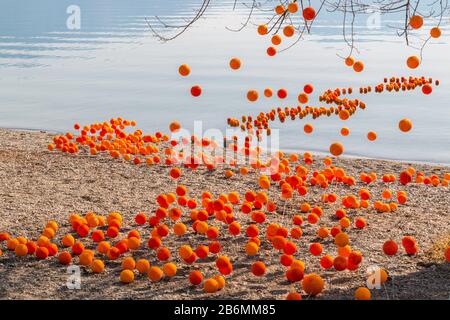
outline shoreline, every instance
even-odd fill
[[[450,168],[450,163],[440,162],[421,161],[405,159],[385,158],[374,158],[365,156],[360,154],[346,154],[339,157],[341,158],[351,160],[359,159],[368,160],[379,161],[383,161],[395,163],[401,163],[415,165],[420,165],[439,166],[446,167]],[[62,135],[66,132],[43,129],[15,128],[5,127],[0,127],[0,130],[12,131],[23,132],[35,132],[49,134],[58,135]],[[316,156],[325,157],[330,155],[325,151],[315,151],[299,149],[300,150],[286,149],[281,149],[281,151],[287,154],[311,152]]]

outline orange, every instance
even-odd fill
[[[84,266],[88,266],[92,264],[93,258],[94,257],[90,250],[84,250],[79,256],[79,263]]]
[[[169,277],[172,277],[176,275],[177,269],[176,265],[175,264],[170,262],[171,263],[168,263],[164,264],[163,269],[164,274]]]
[[[415,15],[410,18],[409,25],[414,29],[418,29],[422,27],[423,23],[423,18],[420,16]]]
[[[218,291],[219,289],[219,284],[216,279],[211,278],[209,279],[207,279],[204,284],[204,291],[208,293],[214,293]]]
[[[403,132],[409,132],[412,128],[412,122],[410,120],[405,118],[405,119],[400,120],[399,125],[398,123],[399,129]]]
[[[72,258],[71,254],[67,251],[64,251],[59,254],[58,259],[61,264],[66,265],[70,264],[72,260]]]
[[[122,264],[121,265],[123,270],[134,270],[136,266],[136,264],[135,260],[131,257],[127,257],[122,260]]]
[[[412,69],[416,69],[419,65],[420,64],[420,60],[419,57],[415,56],[411,56],[407,58],[407,66]]]
[[[253,256],[257,254],[259,250],[259,248],[257,244],[253,242],[248,242],[245,247],[246,254],[249,256]]]
[[[314,19],[316,15],[316,11],[311,7],[306,7],[303,11],[302,13],[303,17],[306,21],[310,21]]]
[[[146,259],[139,259],[136,263],[136,269],[137,269],[139,273],[143,274],[148,272],[150,268],[150,262]]]
[[[354,71],[360,73],[358,72],[362,72],[364,70],[364,66],[363,62],[359,61],[358,61],[354,63],[353,66]]]
[[[375,132],[371,131],[369,133],[368,131],[367,137],[369,141],[373,141],[377,139],[377,134]]]
[[[268,29],[267,25],[259,25],[257,29],[259,35],[264,35],[268,33]]]
[[[220,290],[224,288],[225,286],[225,279],[224,277],[220,275],[217,275],[212,278],[217,281],[218,285],[218,289]]]
[[[289,12],[289,13],[293,14],[297,12],[299,8],[298,4],[296,2],[292,2],[288,4],[288,8],[287,8]]]
[[[345,59],[345,64],[348,66],[353,66],[353,65],[355,62],[354,58],[350,56]]]
[[[100,273],[104,271],[104,264],[102,260],[97,259],[92,261],[91,268],[92,272],[96,273]]]
[[[247,93],[247,99],[252,102],[256,101],[258,98],[258,92],[255,90],[249,90]]]
[[[151,266],[148,272],[148,276],[151,281],[156,282],[160,281],[163,276],[163,272],[160,268],[156,266]]]
[[[391,256],[396,254],[398,250],[398,246],[396,242],[392,240],[387,240],[383,245],[383,250],[385,254]]]
[[[28,247],[24,244],[19,244],[15,247],[14,252],[15,250],[15,255],[19,257],[24,256],[26,256],[28,253]]]
[[[253,263],[251,267],[251,272],[256,276],[260,276],[264,275],[266,271],[266,267],[264,263],[260,261],[256,261],[258,262]]]
[[[179,71],[180,75],[184,76],[188,76],[190,73],[190,67],[188,65],[184,64],[183,64],[179,67]]]
[[[241,67],[241,63],[240,59],[236,58],[232,58],[230,61],[229,66],[230,64],[231,69],[236,70],[240,68]]]
[[[430,31],[430,36],[433,38],[439,38],[441,35],[441,31],[439,27],[433,27]]]
[[[201,272],[197,270],[193,270],[189,275],[189,280],[192,285],[197,285],[201,283],[203,279],[203,276]]]
[[[289,292],[286,298],[286,300],[302,300],[302,296],[297,292]]]
[[[308,295],[315,296],[321,293],[324,287],[324,282],[322,278],[318,275],[313,273],[305,276],[302,281],[302,287],[303,289]]]
[[[330,145],[330,153],[335,156],[339,156],[340,155],[344,152],[344,148],[342,144],[336,142]]]
[[[48,249],[45,247],[38,247],[36,251],[36,257],[41,260],[46,259],[48,257],[49,253]]]
[[[356,289],[354,295],[356,300],[370,300],[371,298],[371,293],[369,289],[364,287],[360,287]]]
[[[294,283],[294,282],[298,282],[302,280],[304,276],[304,270],[296,264],[293,262],[290,267],[286,272],[286,277],[288,281]]]
[[[335,237],[334,239],[334,243],[339,247],[344,247],[349,244],[349,238],[347,234],[343,232],[339,232]]]
[[[130,270],[122,270],[120,274],[120,280],[122,283],[126,283],[126,284],[130,283],[134,281],[134,272]]]

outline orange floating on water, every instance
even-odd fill
[[[255,102],[258,98],[258,92],[255,90],[249,90],[247,93],[247,99],[251,102]]]
[[[399,125],[398,123],[399,129],[403,132],[409,132],[412,128],[412,122],[410,120],[405,118],[405,119],[400,120]]]
[[[179,74],[183,76],[188,76],[190,73],[190,67],[186,64],[182,64],[179,68]]]
[[[202,91],[201,87],[197,85],[194,86],[190,88],[192,89],[190,91],[192,96],[197,97],[201,95]]]
[[[239,58],[233,58],[231,59],[229,64],[231,69],[236,70],[238,70],[241,66],[241,62]]]
[[[337,142],[330,145],[330,149],[329,149],[331,154],[335,156],[339,156],[344,152],[344,148],[343,145]]]

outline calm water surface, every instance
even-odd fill
[[[365,63],[365,71],[359,75],[346,67],[338,56],[347,54],[339,18],[332,14],[324,14],[317,22],[312,35],[308,35],[296,46],[272,58],[265,55],[269,39],[257,36],[253,24],[238,34],[225,28],[238,28],[249,10],[242,6],[233,11],[233,1],[214,1],[205,19],[201,19],[190,31],[174,41],[162,44],[153,36],[145,21],[146,16],[153,25],[156,14],[169,24],[178,25],[191,17],[201,0],[144,0],[125,1],[111,0],[79,1],[51,0],[42,1],[6,0],[1,3],[0,18],[0,127],[69,131],[74,122],[91,123],[119,116],[137,120],[139,127],[148,132],[166,129],[170,120],[177,119],[191,129],[195,120],[203,120],[203,128],[227,129],[226,118],[252,114],[278,107],[296,105],[296,97],[306,83],[312,83],[316,89],[310,100],[311,105],[320,105],[317,100],[318,94],[328,88],[378,84],[386,76],[430,76],[442,82],[429,97],[417,92],[374,94],[361,97],[368,107],[345,123],[351,130],[350,137],[340,137],[339,132],[344,123],[336,118],[329,118],[314,122],[315,132],[307,137],[302,131],[305,120],[287,121],[283,124],[274,123],[273,128],[280,128],[281,149],[293,151],[309,150],[325,152],[332,141],[345,143],[347,155],[444,163],[450,163],[450,50],[447,27],[443,27],[443,37],[430,43],[424,53],[424,60],[418,71],[410,71],[405,65],[405,58],[418,52],[407,47],[390,26],[400,24],[397,16],[382,17],[382,29],[367,30],[365,16],[357,22],[359,56]],[[248,89],[262,90],[268,86],[274,89],[286,88],[290,94],[286,100],[261,99],[256,103],[248,103],[245,98]],[[74,4],[81,8],[81,30],[70,30],[66,27],[67,7]],[[401,134],[397,128],[398,121],[405,117],[411,118],[415,128],[408,134]],[[228,61],[233,55],[241,58],[244,67],[238,72],[230,72]],[[179,77],[176,70],[181,62],[191,65],[192,73],[187,79]],[[200,98],[191,98],[189,88],[195,84],[201,85],[204,93]],[[376,142],[367,142],[366,135],[369,130],[377,131],[379,137]],[[265,21],[268,13],[257,11],[254,22]]]

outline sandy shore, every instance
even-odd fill
[[[125,222],[125,232],[135,227],[133,218],[138,211],[153,212],[157,207],[154,200],[159,193],[173,191],[176,186],[167,179],[168,169],[164,166],[137,166],[102,155],[92,156],[85,153],[76,156],[47,151],[46,147],[54,135],[48,133],[0,130],[0,232],[8,232],[14,236],[22,235],[31,239],[38,237],[47,221],[54,220],[61,226],[57,238],[70,231],[67,221],[69,214],[76,212],[83,214],[90,211],[105,215],[112,211],[122,212]],[[364,259],[358,272],[323,271],[319,265],[319,257],[313,257],[308,251],[309,243],[316,241],[315,226],[302,225],[304,235],[297,243],[299,250],[295,256],[306,263],[306,272],[319,272],[326,281],[325,291],[317,298],[324,299],[352,299],[355,288],[365,285],[365,270],[372,265],[382,266],[392,276],[384,289],[372,291],[375,299],[448,299],[450,295],[450,264],[444,262],[438,252],[450,241],[450,188],[410,184],[405,187],[395,184],[388,187],[393,190],[406,190],[409,196],[407,204],[394,213],[377,213],[373,208],[349,214],[350,218],[361,216],[367,220],[369,226],[363,231],[351,228],[349,232],[352,247],[362,252]],[[138,277],[131,285],[123,285],[118,280],[120,261],[107,261],[105,273],[95,275],[83,268],[81,290],[69,290],[66,286],[67,277],[66,268],[58,264],[56,258],[39,261],[33,257],[17,258],[0,243],[4,254],[0,259],[0,299],[189,299],[212,298],[239,299],[284,299],[289,291],[300,289],[298,284],[289,284],[284,276],[285,269],[278,262],[279,258],[264,240],[258,257],[247,258],[242,250],[247,238],[243,234],[235,238],[222,237],[222,244],[228,243],[224,250],[233,262],[234,271],[227,281],[225,289],[213,295],[206,295],[201,288],[193,288],[188,284],[187,273],[197,267],[206,275],[216,275],[214,259],[206,259],[189,266],[178,262],[179,272],[174,278],[154,284],[145,277]],[[193,172],[185,170],[180,182],[188,187],[192,195],[199,196],[204,189],[216,194],[234,191],[243,192],[257,188],[256,173],[243,176],[236,175],[226,181],[222,169],[210,173],[202,169]],[[335,162],[357,178],[360,172],[397,173],[410,164],[396,162],[342,158]],[[334,214],[340,203],[324,204],[319,199],[324,190],[313,189],[306,199],[295,198],[286,208],[288,215],[299,213],[299,204],[304,201],[321,206],[325,210],[319,225],[330,227],[337,224]],[[404,254],[403,249],[394,257],[387,257],[381,250],[384,240],[393,239],[399,242],[404,235],[414,235],[420,248],[418,255],[411,257]],[[173,252],[174,261],[178,261],[177,247],[188,242],[194,247],[208,241],[190,233],[178,239],[170,237],[166,244]],[[251,263],[259,259],[265,261],[268,271],[264,277],[255,277],[249,271]],[[413,164],[416,169],[441,176],[450,171],[449,167]],[[356,192],[364,185],[358,182],[354,187],[332,186],[326,192],[333,192],[340,196]],[[162,265],[156,260],[155,253],[144,247],[134,255],[148,258],[154,265]],[[374,195],[379,195],[386,186],[378,181],[365,187]],[[335,255],[336,249],[331,239],[323,241],[325,254]],[[282,214],[273,214],[268,217],[269,222],[283,221]],[[144,239],[148,239],[151,230],[146,226],[139,229]],[[240,213],[239,218],[244,231],[250,220]],[[272,190],[269,194],[275,200],[279,191]],[[182,221],[190,223],[187,213]]]

